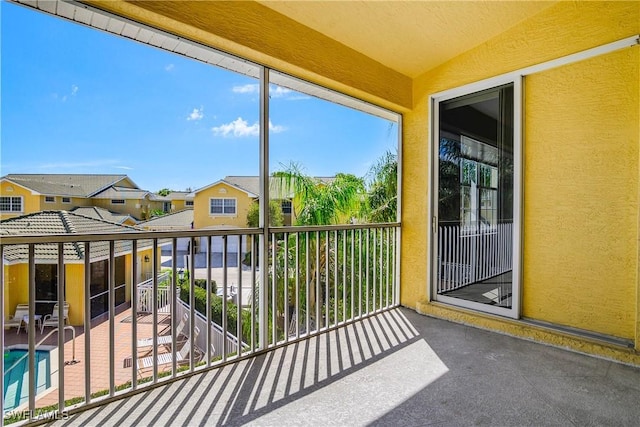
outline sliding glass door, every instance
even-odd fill
[[[434,219],[433,223],[434,265],[434,299],[466,307],[513,317],[518,317],[520,240],[519,226],[520,204],[520,164],[519,111],[513,98],[518,98],[514,82],[483,90],[434,98],[434,160]]]

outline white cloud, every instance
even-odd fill
[[[175,66],[172,63],[167,65],[166,64],[165,69],[168,73],[169,72],[173,70]]]
[[[279,98],[286,97],[289,93],[293,92],[291,90],[283,87],[272,85],[270,85],[270,89],[269,92],[271,97],[275,98]]]
[[[230,137],[236,137],[259,136],[259,123],[257,122],[250,126],[247,121],[239,117],[239,118],[229,123],[218,126],[211,129],[215,136]],[[275,125],[269,120],[269,130],[275,133],[279,133],[286,130],[285,126]]]
[[[72,85],[71,88],[71,95],[74,96],[75,96],[78,91],[78,89],[79,89],[77,85]]]
[[[188,115],[187,120],[190,121],[194,121],[201,120],[203,117],[203,108],[202,106],[199,108],[194,108],[192,112]]]
[[[259,85],[257,84],[245,84],[247,85],[238,86],[234,86],[231,90],[235,93],[250,94],[259,93]]]
[[[134,168],[126,166],[114,166],[115,169],[131,170],[135,169]]]
[[[270,120],[269,123],[269,130],[274,133],[280,133],[286,130],[287,129],[283,126],[279,125],[273,125],[273,124]]]
[[[219,126],[211,128],[214,135],[219,136],[227,137],[229,136],[238,137],[255,136],[259,134],[259,127],[258,123],[249,126],[247,121],[239,117],[239,118],[227,124],[223,124]]]

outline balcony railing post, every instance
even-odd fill
[[[265,67],[260,67],[259,79],[260,89],[259,116],[260,164],[259,217],[259,225],[262,229],[259,252],[259,265],[260,269],[259,290],[259,347],[263,349],[267,349],[268,321],[268,303],[266,299],[266,288],[268,281],[268,249],[270,229],[269,204],[269,130],[268,126],[269,120],[269,69]]]

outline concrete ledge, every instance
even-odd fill
[[[570,350],[588,355],[618,362],[632,366],[640,367],[640,350],[610,343],[593,338],[578,335],[548,327],[542,326],[489,314],[429,301],[419,301],[414,309],[421,314],[462,324],[531,341]]]

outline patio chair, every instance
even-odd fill
[[[29,304],[17,304],[14,315],[9,315],[9,319],[5,321],[4,325],[9,328],[13,327],[17,327],[17,333],[19,334],[22,323],[24,317],[29,315]]]
[[[179,342],[178,338],[181,334],[189,318],[188,314],[184,313],[176,329],[176,342]],[[172,345],[172,335],[170,334],[168,335],[159,335],[157,338],[157,345]],[[137,340],[137,347],[140,348],[150,347],[153,346],[153,337],[145,338]]]
[[[46,314],[42,320],[41,329],[41,334],[42,334],[46,326],[57,327],[59,322],[59,316],[58,318],[59,310],[59,305],[60,304],[56,303],[53,309],[51,314]],[[63,321],[66,326],[68,323],[69,303],[64,302],[63,313]]]
[[[191,336],[184,343],[180,350],[176,354],[176,363],[181,364],[188,363],[191,344]],[[143,370],[148,368],[152,368],[154,363],[154,358],[153,355],[136,359],[136,368],[138,372],[139,376]],[[156,363],[158,367],[173,363],[173,353],[161,353],[157,355]],[[194,327],[194,333],[193,340],[195,343],[200,332],[199,327]],[[200,352],[197,348],[197,346],[194,346],[194,351]]]

